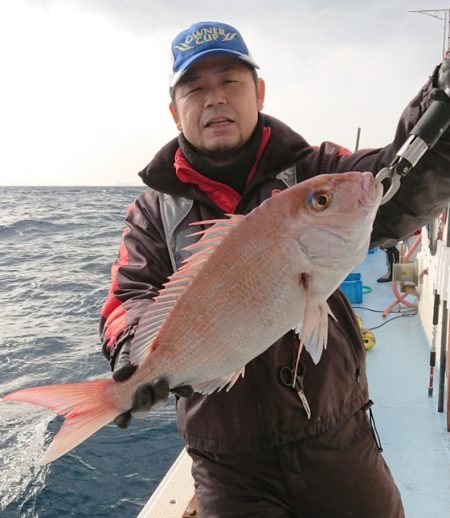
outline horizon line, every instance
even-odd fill
[[[0,184],[0,188],[3,187],[149,187],[142,183],[143,184],[73,184],[69,185],[61,184],[5,184]]]

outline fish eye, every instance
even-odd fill
[[[322,191],[318,191],[311,194],[308,200],[308,202],[314,210],[318,211],[322,211],[326,209],[331,203],[333,198],[331,192]]]

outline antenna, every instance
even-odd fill
[[[359,147],[361,131],[361,129],[359,126],[357,129],[356,143],[355,147],[355,151],[358,151]]]
[[[442,57],[445,57],[450,50],[450,9],[430,9],[428,10],[415,10],[407,11],[413,13],[417,13],[430,16],[438,19],[443,21],[443,38]]]

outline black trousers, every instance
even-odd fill
[[[188,449],[193,461],[193,474],[198,502],[197,517],[205,518],[405,518],[400,495],[389,470],[376,444],[365,412],[361,410],[342,425],[330,431],[296,442],[268,449],[235,455],[214,454]]]

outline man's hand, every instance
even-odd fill
[[[139,418],[146,417],[152,406],[156,404],[166,402],[170,391],[179,397],[188,397],[193,394],[193,390],[191,386],[187,385],[180,386],[170,390],[169,385],[166,379],[161,378],[143,384],[138,387],[133,397],[133,401],[132,408],[128,411],[121,414],[114,419],[114,423],[120,428],[127,428],[131,421],[132,416]],[[123,382],[130,378],[137,368],[137,366],[132,365],[130,359],[130,347],[131,343],[128,339],[122,346],[115,361],[113,373],[113,379],[117,382]]]
[[[439,69],[438,78],[438,88],[445,90],[446,88],[450,88],[450,57],[445,57],[443,60],[441,65]]]
[[[113,372],[112,376],[115,381],[120,382],[124,381],[130,378],[137,368],[137,366],[131,364],[130,357],[130,349],[131,341],[127,339],[122,345],[114,363]]]

